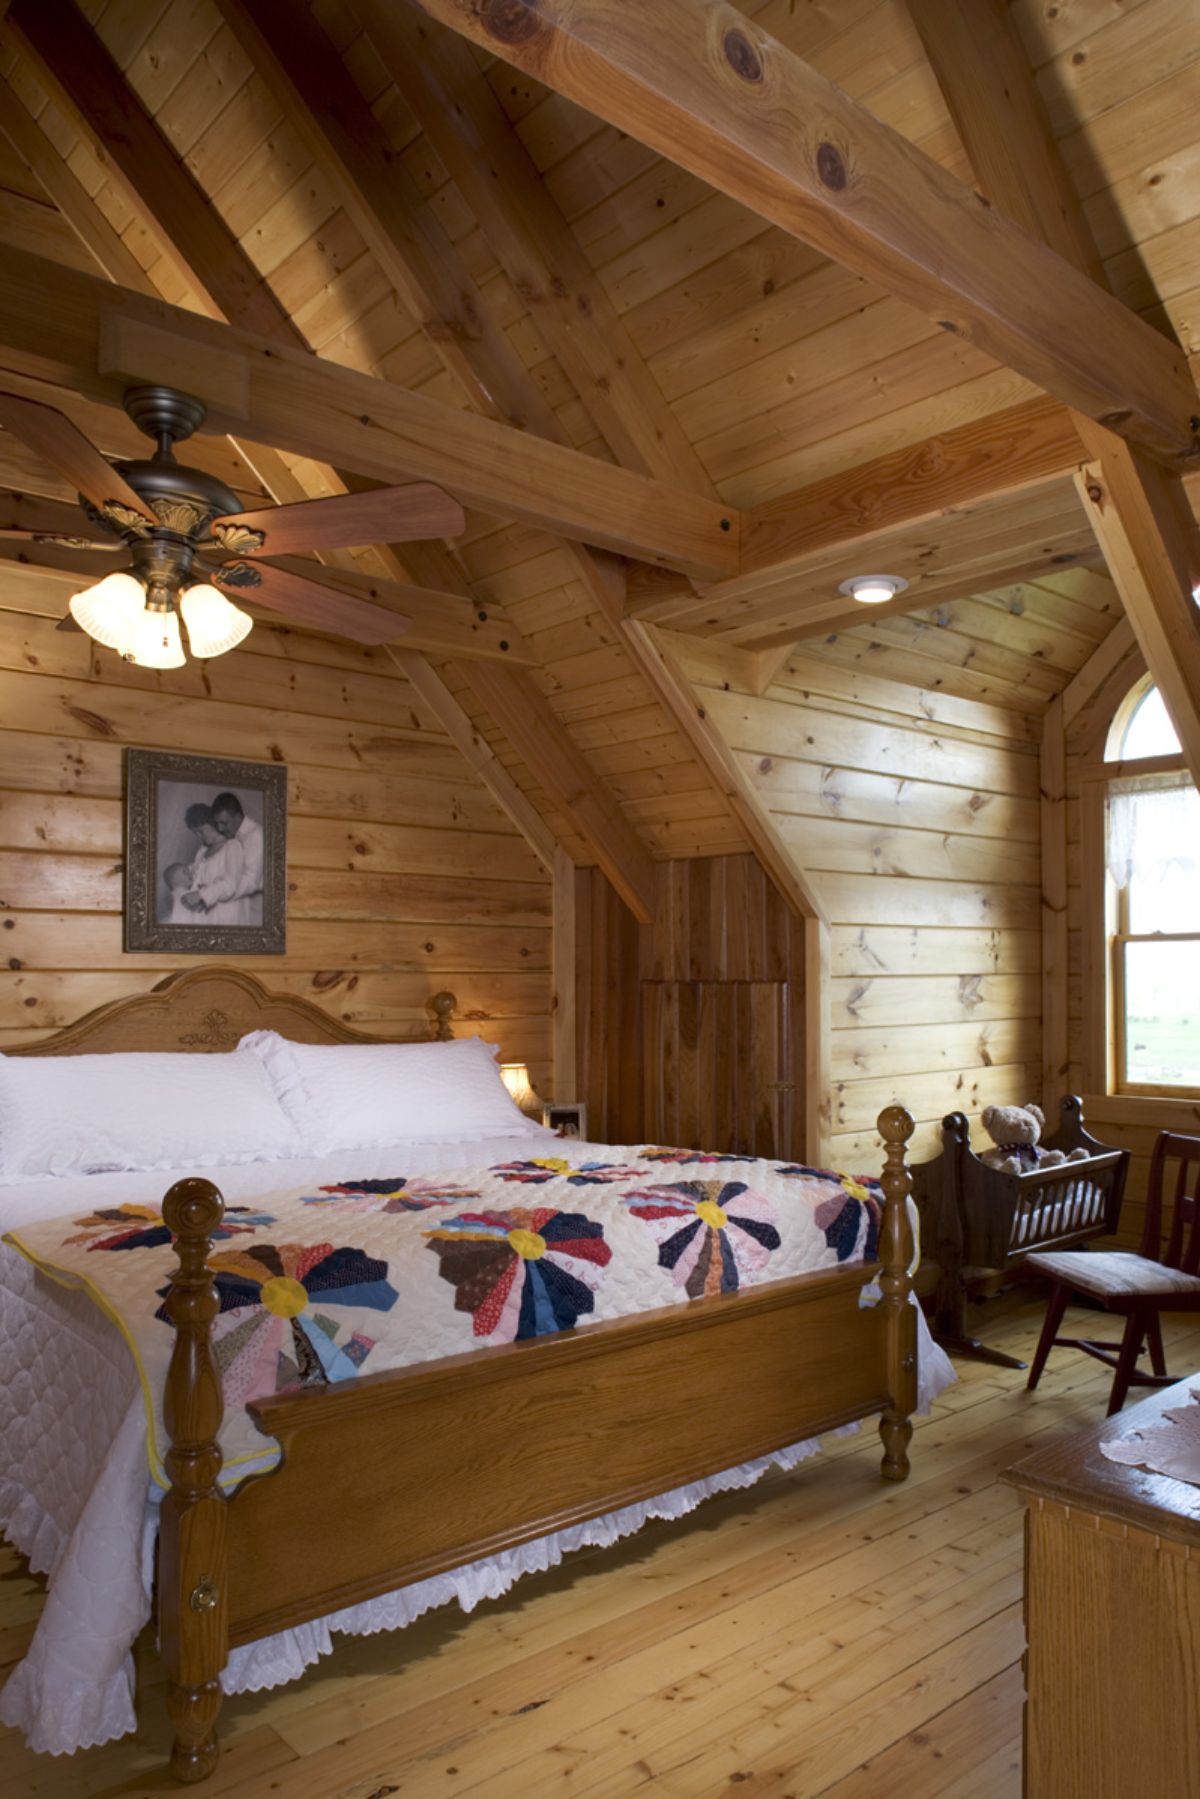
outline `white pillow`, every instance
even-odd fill
[[[257,1056],[239,1049],[229,1053],[123,1053],[54,1057],[0,1057],[0,1184],[81,1174],[166,1168],[187,1171],[211,1166],[283,1159],[304,1153],[301,1142]]]
[[[496,1062],[497,1047],[472,1038],[436,1043],[316,1046],[293,1043],[268,1030],[247,1035],[239,1046],[258,1055],[274,1080],[275,1092],[312,1155],[323,1155],[337,1150],[396,1145],[409,1140],[474,1140],[527,1134],[531,1124],[506,1090]]]

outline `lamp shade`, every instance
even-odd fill
[[[513,1100],[523,1112],[540,1115],[541,1109],[541,1101],[532,1087],[527,1067],[524,1063],[500,1064],[500,1074],[505,1086]]]
[[[141,583],[130,574],[118,571],[108,574],[96,584],[72,596],[69,602],[69,610],[76,623],[95,641],[122,654],[126,653],[144,609],[145,591]]]
[[[177,668],[185,665],[186,659],[183,649],[178,617],[174,610],[155,610],[145,607],[135,623],[130,639],[122,651],[123,658],[139,666],[161,669]]]
[[[198,584],[188,588],[183,594],[180,605],[192,652],[197,658],[207,659],[226,653],[242,642],[252,629],[253,621],[250,616],[232,603],[212,585]]]

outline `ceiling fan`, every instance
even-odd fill
[[[157,444],[150,458],[112,463],[57,409],[17,395],[0,393],[0,423],[53,466],[77,489],[86,519],[104,536],[61,538],[12,525],[5,534],[63,543],[72,548],[127,555],[127,565],[73,596],[61,628],[78,628],[137,665],[159,668],[183,666],[182,618],[193,655],[207,659],[237,647],[254,621],[227,596],[237,594],[313,628],[372,645],[400,638],[407,622],[393,612],[264,560],[272,555],[454,536],[466,529],[463,509],[437,486],[421,481],[250,511],[241,510],[237,496],[214,475],[175,461],[174,446],[197,431],[207,416],[202,401],[166,386],[137,386],[126,391],[122,402],[133,423]]]

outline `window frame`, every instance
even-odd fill
[[[1156,774],[1188,774],[1183,752],[1127,759],[1107,759],[1119,745],[1133,713],[1155,683],[1146,672],[1124,692],[1081,769],[1081,870],[1085,893],[1083,956],[1083,1029],[1087,1087],[1108,1099],[1195,1101],[1200,1099],[1200,1086],[1180,1086],[1132,1081],[1128,1078],[1125,957],[1129,943],[1175,941],[1200,942],[1200,929],[1193,933],[1130,933],[1127,889],[1118,888],[1108,866],[1108,800],[1113,787],[1123,779]]]

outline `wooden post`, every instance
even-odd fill
[[[428,1008],[433,1016],[434,1024],[434,1040],[439,1042],[452,1041],[454,1035],[451,1020],[457,1005],[456,995],[444,989],[432,996],[428,1003]]]
[[[210,1181],[191,1177],[173,1185],[163,1200],[163,1218],[174,1235],[179,1267],[171,1280],[165,1308],[176,1332],[163,1403],[164,1420],[170,1443],[165,1462],[171,1484],[161,1507],[158,1571],[159,1639],[168,1678],[168,1708],[175,1729],[170,1768],[183,1783],[197,1783],[213,1773],[218,1755],[215,1727],[221,1703],[219,1676],[229,1653],[225,1499],[217,1483],[223,1460],[217,1439],[223,1413],[221,1380],[210,1331],[220,1303],[207,1261],[224,1209],[223,1197]]]
[[[885,1197],[880,1237],[881,1270],[880,1274],[886,1338],[889,1403],[882,1415],[879,1428],[884,1447],[881,1469],[883,1479],[896,1482],[906,1479],[910,1466],[907,1451],[912,1432],[911,1413],[915,1410],[917,1393],[917,1318],[910,1297],[911,1282],[909,1271],[915,1247],[907,1208],[913,1182],[905,1158],[905,1146],[915,1130],[913,1117],[902,1106],[889,1106],[878,1116],[877,1127],[887,1149],[881,1181]]]

